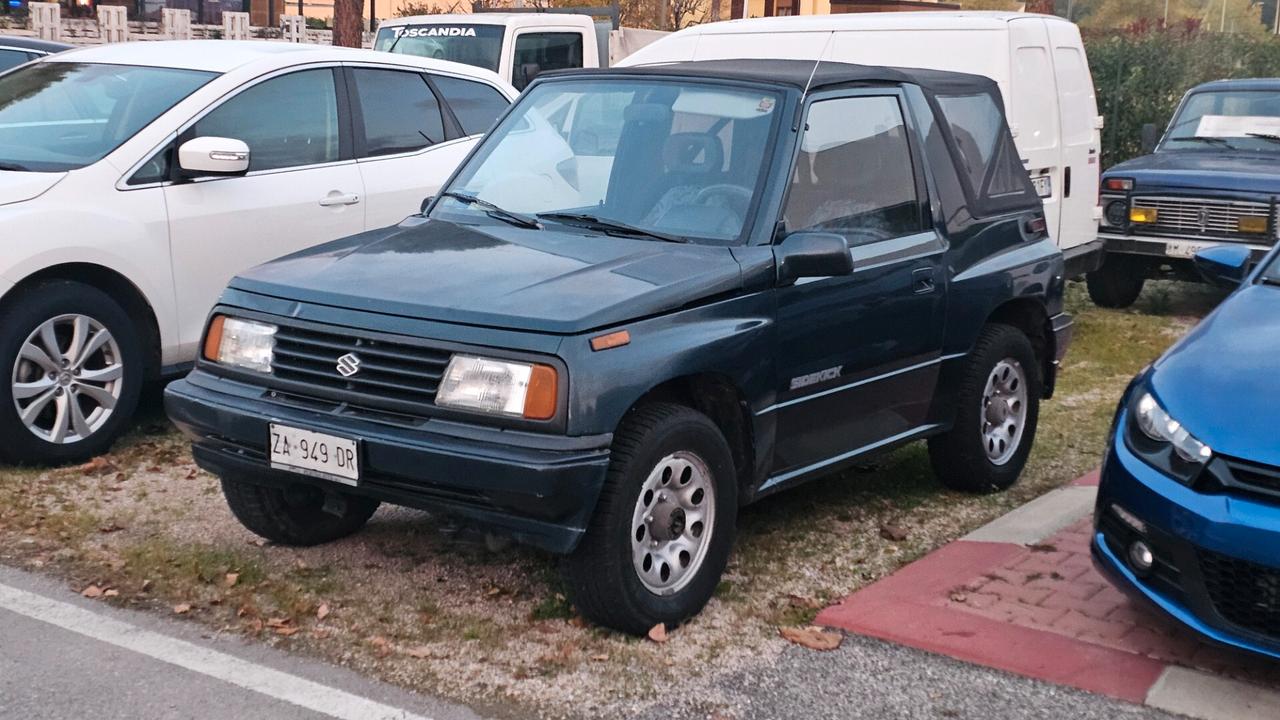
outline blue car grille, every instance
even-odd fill
[[[1280,496],[1280,468],[1257,464],[1234,459],[1224,459],[1227,466],[1235,483],[1243,489],[1256,491],[1275,496]]]
[[[1237,626],[1270,637],[1280,637],[1280,570],[1205,550],[1200,548],[1197,553],[1208,596],[1218,614],[1224,619]]]
[[[1137,233],[1150,232],[1203,236],[1232,240],[1245,241],[1268,245],[1273,244],[1277,227],[1276,211],[1270,203],[1262,202],[1171,197],[1137,196],[1132,199],[1133,207],[1154,208],[1157,212],[1156,223],[1149,225],[1133,225],[1133,231]],[[1239,221],[1245,217],[1261,217],[1268,218],[1269,229],[1268,233],[1244,233],[1239,230]]]

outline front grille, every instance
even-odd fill
[[[1280,569],[1273,568],[1199,549],[1197,553],[1209,598],[1218,614],[1227,621],[1242,628],[1271,637],[1280,637]]]
[[[1257,242],[1270,245],[1274,239],[1277,227],[1276,208],[1271,204],[1262,202],[1156,197],[1133,197],[1132,205],[1136,207],[1153,208],[1157,211],[1156,223],[1131,226],[1135,232],[1164,232]],[[1269,219],[1267,233],[1241,233],[1237,226],[1242,217],[1264,217]]]
[[[1234,482],[1245,489],[1250,489],[1274,495],[1280,495],[1280,468],[1237,460],[1223,458]]]
[[[392,341],[280,325],[275,337],[273,373],[277,379],[357,395],[363,403],[388,401],[397,406],[433,404],[438,386],[450,358],[450,352]],[[351,377],[344,377],[338,370],[338,359],[349,353],[359,357],[359,371]]]

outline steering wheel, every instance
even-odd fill
[[[720,205],[738,213],[741,217],[745,217],[750,206],[753,194],[751,190],[741,186],[727,183],[720,183],[705,187],[696,194],[692,204],[708,206],[712,205],[711,199],[719,197],[724,199]]]

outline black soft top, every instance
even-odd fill
[[[998,92],[996,82],[983,76],[948,71],[864,65],[827,61],[816,62],[809,60],[761,59],[735,59],[726,60],[689,61],[619,68],[569,71],[574,74],[589,73],[617,73],[670,76],[689,76],[790,86],[803,91],[806,87],[811,91],[855,83],[905,83],[914,84],[934,93],[958,94]]]

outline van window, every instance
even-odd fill
[[[416,150],[444,140],[443,124],[439,102],[423,77],[413,72],[356,68],[354,72],[358,98],[365,130],[365,155],[372,156],[394,154]]]
[[[1018,129],[1017,143],[1020,148],[1028,152],[1056,147],[1058,118],[1054,109],[1058,103],[1053,72],[1047,50],[1042,47],[1018,47],[1012,65],[1013,72],[1010,111],[1010,120]]]
[[[515,40],[512,84],[518,89],[523,89],[538,73],[553,70],[583,67],[583,38],[580,33],[566,32],[543,32],[539,33],[522,33]]]
[[[1062,111],[1062,128],[1064,145],[1075,145],[1091,143],[1093,135],[1094,105],[1091,84],[1081,51],[1073,47],[1057,47],[1054,52],[1057,85]]]
[[[496,89],[486,84],[447,76],[433,75],[432,80],[446,103],[451,109],[466,135],[478,134],[487,131],[501,114],[505,111],[511,102]]]
[[[901,109],[895,96],[861,96],[816,102],[809,109],[800,152],[792,178],[784,219],[787,231],[816,230],[845,234],[851,247],[921,231],[922,223],[910,149]]]
[[[1004,118],[993,96],[985,93],[966,95],[938,95],[937,101],[950,128],[960,167],[967,179],[972,192],[982,205],[990,205],[993,199],[1017,200],[1033,192],[1025,170],[1005,130]]]

